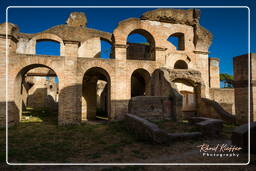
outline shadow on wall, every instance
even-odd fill
[[[19,109],[17,105],[16,105],[14,101],[9,101],[7,105],[8,105],[8,126],[12,126],[18,123],[20,119],[19,113]],[[1,107],[6,105],[6,102],[2,102],[0,103]],[[5,113],[4,111],[4,115],[5,117]],[[4,125],[5,127],[5,122]]]

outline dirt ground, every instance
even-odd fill
[[[185,170],[189,169],[194,170],[217,170],[221,169],[228,170],[256,170],[256,155],[251,155],[251,162],[249,166],[185,166],[181,163],[247,163],[248,157],[246,152],[239,151],[239,157],[216,157],[204,156],[200,151],[198,146],[202,144],[216,145],[217,144],[225,144],[230,145],[230,135],[233,127],[229,125],[224,126],[223,134],[218,137],[210,139],[208,138],[179,142],[174,142],[168,145],[162,145],[144,141],[127,130],[123,121],[113,122],[96,122],[86,123],[79,125],[61,126],[57,126],[55,116],[47,114],[38,113],[25,118],[19,125],[9,128],[8,133],[8,162],[11,163],[99,163],[149,163],[147,164],[161,163],[165,164],[170,163],[180,163],[181,166],[112,166],[114,165],[106,166],[8,166],[5,162],[5,129],[0,130],[1,135],[0,139],[1,151],[0,160],[1,158],[1,166],[0,170],[101,170],[105,171],[114,170]],[[169,131],[172,131],[171,126],[179,131],[186,130],[195,130],[191,127],[181,128],[187,125],[185,124],[179,125],[168,122],[160,122],[159,125]],[[177,132],[175,129],[173,132]]]

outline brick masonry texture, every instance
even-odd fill
[[[20,33],[17,25],[10,23],[0,23],[0,81],[4,84],[6,75],[5,68],[5,57],[7,52],[8,68],[8,87],[0,83],[0,125],[4,127],[5,121],[5,103],[8,102],[8,123],[13,124],[19,122],[22,112],[22,102],[25,96],[21,94],[21,84],[24,80],[24,76],[33,69],[40,68],[47,68],[50,73],[40,70],[36,74],[52,74],[58,77],[58,123],[62,125],[69,124],[76,124],[88,119],[90,112],[96,112],[96,102],[91,102],[96,100],[96,80],[102,79],[107,82],[106,91],[105,95],[107,99],[106,108],[109,120],[122,119],[128,111],[128,105],[131,98],[132,86],[131,87],[132,78],[135,72],[145,79],[145,95],[152,95],[151,77],[154,71],[164,67],[170,70],[174,69],[174,65],[178,60],[182,60],[187,64],[189,71],[195,71],[200,78],[200,85],[203,85],[203,90],[197,93],[204,93],[197,95],[210,98],[209,88],[219,88],[219,60],[215,58],[210,59],[208,56],[208,49],[211,44],[212,34],[199,24],[199,10],[191,9],[186,10],[164,9],[159,9],[145,13],[139,18],[131,18],[121,21],[112,33],[87,28],[87,19],[85,14],[75,12],[71,13],[65,24],[55,26],[39,33],[32,34]],[[126,53],[129,48],[127,38],[131,33],[139,33],[148,39],[150,43],[147,47],[143,47],[144,51],[150,51],[150,55],[140,55],[141,51]],[[60,56],[40,55],[36,55],[36,42],[46,40],[51,40],[60,43]],[[100,40],[104,40],[108,42],[112,45],[112,51],[109,59],[103,59],[98,57],[101,49]],[[179,50],[167,40],[171,35],[180,36],[180,40],[183,50]],[[135,45],[130,45],[130,49],[137,49],[142,48]],[[6,102],[5,93],[8,89],[8,98]],[[8,29],[6,34],[6,25]]]

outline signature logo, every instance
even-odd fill
[[[212,157],[239,157],[239,153],[238,152],[243,148],[232,145],[224,144],[211,145],[207,144],[202,144],[196,147],[200,148],[199,149],[200,153],[202,153],[203,156]]]

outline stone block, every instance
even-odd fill
[[[208,137],[215,137],[219,135],[220,135],[221,132],[223,127],[223,121],[219,119],[215,119],[203,117],[193,117],[189,119],[190,123],[195,124],[200,130],[201,133],[202,131],[202,135]]]
[[[248,148],[248,130],[250,129],[250,140],[251,140],[250,145],[250,149],[251,153],[256,153],[256,122],[252,122],[251,124],[250,122],[250,128],[248,124],[245,124],[237,127],[233,130],[231,138],[232,142],[232,144],[243,148],[245,150],[249,149]]]

